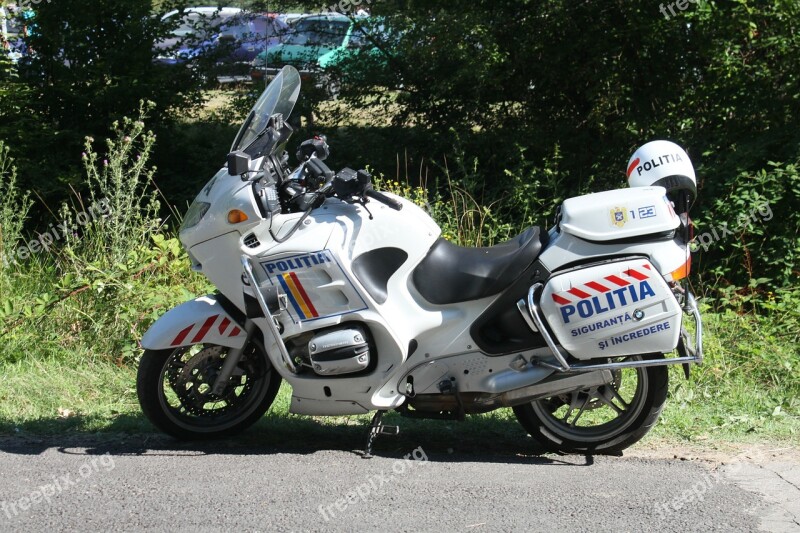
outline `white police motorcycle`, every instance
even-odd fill
[[[679,146],[660,140],[641,147],[627,169],[631,187],[566,200],[552,229],[532,227],[505,243],[486,248],[461,248],[441,238],[441,230],[423,209],[402,198],[374,191],[368,172],[345,169],[335,174],[324,163],[329,148],[322,137],[303,142],[298,151],[299,167],[291,170],[285,148],[293,130],[287,122],[299,95],[300,75],[288,66],[269,85],[242,126],[224,168],[202,190],[187,213],[179,234],[195,269],[208,277],[219,290],[173,309],[153,324],[140,343],[145,348],[138,374],[138,394],[144,414],[160,429],[180,439],[228,436],[251,426],[269,409],[284,379],[292,388],[290,412],[305,415],[354,415],[375,412],[364,455],[369,455],[375,436],[399,431],[382,423],[382,414],[393,409],[408,417],[453,419],[510,406],[525,429],[547,450],[615,454],[637,441],[654,425],[667,399],[668,365],[698,363],[702,360],[702,326],[695,299],[688,289],[690,225],[687,212],[696,192],[695,175],[687,154]],[[684,326],[684,316],[694,319],[691,334]]]

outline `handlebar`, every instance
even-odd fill
[[[401,211],[403,207],[402,203],[379,192],[373,189],[370,185],[365,191],[365,195],[397,211]]]

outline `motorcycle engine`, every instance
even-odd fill
[[[362,372],[370,366],[370,355],[369,340],[365,330],[360,326],[349,326],[317,334],[308,341],[307,350],[310,365],[314,372],[321,376],[334,376]]]

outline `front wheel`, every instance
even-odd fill
[[[527,403],[513,408],[517,419],[530,435],[546,450],[555,452],[611,454],[620,452],[641,439],[655,424],[664,406],[668,390],[668,368],[663,366],[644,368],[628,368],[614,371],[612,383]],[[641,355],[627,360],[642,360]]]
[[[272,404],[280,386],[281,378],[271,365],[260,342],[251,342],[246,348],[223,393],[217,396],[211,390],[230,348],[207,344],[202,344],[171,350],[146,350],[140,362],[137,379],[137,394],[144,414],[159,429],[177,438],[187,440],[209,439],[234,435],[250,426],[263,416]]]

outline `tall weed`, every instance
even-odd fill
[[[0,271],[3,285],[8,283],[8,276],[17,264],[16,254],[17,244],[21,241],[24,224],[31,206],[30,193],[20,191],[17,182],[17,173],[13,158],[9,156],[10,149],[4,142],[0,140]]]
[[[86,172],[84,196],[76,194],[72,205],[63,205],[51,227],[61,228],[52,246],[20,263],[19,272],[9,284],[0,301],[0,361],[12,362],[27,358],[67,357],[74,352],[90,353],[100,361],[122,363],[135,359],[140,352],[137,343],[146,327],[167,309],[209,289],[208,284],[190,271],[186,254],[178,241],[158,217],[158,202],[151,181],[155,171],[148,163],[156,137],[145,129],[147,106],[142,105],[139,117],[114,124],[114,137],[106,141],[106,150],[101,153],[96,150],[92,139],[87,139],[84,161]],[[15,227],[18,234],[25,230],[20,221]]]

